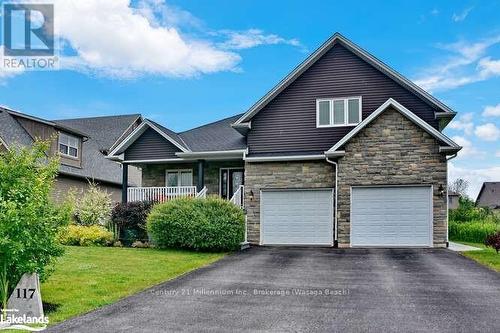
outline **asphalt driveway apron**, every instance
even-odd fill
[[[71,319],[48,330],[54,332],[205,332],[267,331],[286,332],[444,332],[500,332],[500,275],[446,249],[351,249],[262,247],[231,255],[214,264],[82,316]]]

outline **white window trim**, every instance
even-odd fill
[[[80,155],[80,138],[64,133],[60,132],[58,136],[58,140],[57,151],[59,154],[65,157],[78,160]],[[76,147],[69,144],[63,143],[61,141],[61,136],[64,135],[70,138],[72,138],[76,139],[77,143]],[[60,152],[60,145],[62,144],[68,147],[68,154]],[[76,156],[70,155],[69,152],[69,148],[73,148],[76,149]]]
[[[165,187],[178,187],[189,186],[193,186],[193,170],[191,169],[169,169],[165,170]],[[179,177],[182,172],[189,172],[191,176],[190,179],[190,181],[191,185],[180,185],[180,182],[178,181],[178,185],[176,186],[168,186],[168,173],[177,173]],[[177,179],[179,180],[180,178]]]
[[[346,97],[324,98],[316,99],[316,127],[319,128],[340,127],[355,126],[362,122],[362,96],[350,96]],[[359,121],[356,123],[348,123],[348,101],[354,99],[359,99]],[[334,110],[333,106],[334,102],[340,100],[344,101],[344,124],[334,124],[333,121]],[[320,125],[319,108],[319,103],[325,101],[329,102],[330,108],[330,124],[326,125]]]

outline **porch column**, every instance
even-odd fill
[[[123,163],[122,166],[122,203],[126,203],[128,198],[128,164]]]
[[[204,180],[204,171],[205,161],[203,160],[198,160],[198,171],[197,186],[197,190],[198,192],[202,190],[205,185]]]

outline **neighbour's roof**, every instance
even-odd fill
[[[29,146],[34,142],[32,138],[28,133],[10,113],[5,110],[0,108],[0,136],[7,146],[8,147],[19,145],[22,146]]]
[[[61,173],[115,183],[121,184],[122,173],[120,164],[106,158],[106,153],[132,124],[142,116],[139,114],[132,114],[130,115],[125,115],[85,118],[54,120],[55,123],[70,127],[89,134],[88,140],[83,142],[82,157],[82,167],[80,168],[65,165],[61,165],[60,169]]]
[[[484,182],[479,193],[476,201],[476,205],[482,206],[486,206],[494,209],[496,208],[500,208],[500,182]]]

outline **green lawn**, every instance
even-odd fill
[[[104,305],[112,303],[121,298],[135,293],[220,259],[225,254],[202,253],[174,250],[139,249],[127,248],[99,247],[66,247],[66,254],[58,260],[53,273],[42,285],[42,299],[51,309],[46,314],[52,324],[62,321],[76,315],[84,313]]]
[[[472,259],[492,269],[500,272],[500,254],[497,254],[494,249],[485,247],[485,245],[480,243],[476,243],[460,242],[460,243],[481,248],[484,250],[478,251],[472,251],[462,252],[463,255]]]

